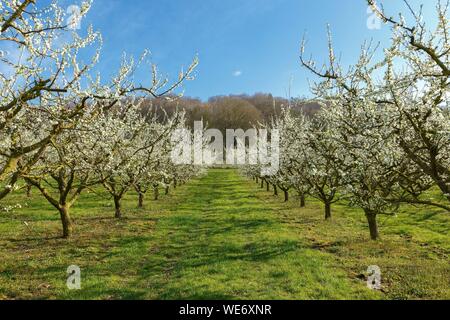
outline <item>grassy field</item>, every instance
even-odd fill
[[[364,215],[356,209],[350,209],[342,205],[334,207],[333,220],[324,222],[321,204],[309,199],[306,208],[300,209],[294,196],[288,204],[261,189],[254,182],[245,180],[236,170],[213,169],[204,177],[179,188],[158,201],[147,201],[145,209],[136,209],[137,195],[129,194],[124,203],[125,219],[115,220],[111,200],[102,192],[83,195],[73,212],[76,227],[74,237],[68,241],[58,238],[61,228],[57,213],[36,194],[28,200],[24,194],[16,194],[7,199],[11,204],[20,203],[25,207],[0,216],[0,299],[277,299],[450,299],[450,218],[440,210],[404,208],[397,218],[380,218],[382,240],[376,242],[370,241]],[[66,270],[69,265],[80,265],[82,274],[82,290],[70,292],[66,287]],[[382,291],[376,291],[366,288],[365,273],[369,265],[378,265],[382,272]]]

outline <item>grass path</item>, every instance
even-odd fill
[[[363,281],[350,281],[346,275],[332,266],[320,251],[309,249],[301,243],[296,230],[281,222],[274,203],[267,203],[257,197],[255,187],[232,170],[210,170],[208,175],[190,185],[181,199],[173,205],[173,211],[158,222],[155,237],[158,241],[150,249],[151,253],[143,262],[143,269],[134,285],[146,287],[144,298],[169,299],[321,299],[356,298],[375,298],[376,294],[364,287]]]

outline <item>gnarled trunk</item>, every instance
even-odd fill
[[[287,202],[289,201],[289,191],[288,190],[284,190],[284,201]]]
[[[305,194],[304,196],[303,192],[301,195],[300,193],[300,207],[302,207],[302,208],[306,206]]]
[[[377,215],[375,211],[369,210],[366,209],[365,212],[369,227],[370,232],[370,236],[372,240],[377,240],[379,237],[378,227],[376,217]]]
[[[139,192],[138,208],[143,208],[144,206],[144,197],[145,197],[143,193],[141,192]]]
[[[331,203],[329,202],[325,202],[325,219],[327,220],[331,219]]]
[[[270,186],[269,182],[266,182],[266,191],[269,192],[270,190]]]
[[[273,185],[274,193],[275,196],[278,196],[278,189],[276,185]]]
[[[120,218],[122,217],[121,206],[121,197],[117,196],[114,196],[115,213],[115,218]]]
[[[159,188],[157,187],[155,188],[154,189],[154,199],[155,201],[159,199]]]
[[[170,191],[170,187],[168,186],[166,186],[165,191],[165,195],[168,195]]]
[[[63,228],[63,238],[70,238],[72,234],[73,229],[73,225],[69,212],[69,208],[67,205],[63,205],[59,207],[58,211],[59,211],[62,224]]]
[[[265,180],[261,179],[261,186],[260,184],[261,189],[264,188],[264,181]]]

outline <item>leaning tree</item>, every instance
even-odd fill
[[[393,123],[398,146],[418,169],[413,177],[419,177],[418,170],[426,176],[421,180],[431,180],[432,183],[422,183],[424,191],[431,185],[436,185],[441,191],[443,196],[450,203],[450,116],[449,109],[450,87],[450,45],[449,32],[450,28],[448,16],[450,1],[437,1],[437,24],[434,28],[427,24],[420,10],[416,12],[408,5],[412,17],[413,23],[409,26],[402,15],[397,19],[388,16],[386,12],[372,0],[367,0],[374,12],[386,23],[392,26],[392,45],[386,52],[386,67],[384,86],[384,103],[392,106],[395,110],[395,122]],[[417,204],[437,205],[450,211],[450,206],[420,196],[420,184],[410,191],[406,187],[402,196],[398,200],[402,202]],[[405,180],[415,181],[405,176]]]
[[[4,198],[13,188],[22,174],[28,172],[48,146],[53,138],[69,127],[83,114],[90,98],[94,95],[91,88],[82,88],[82,83],[97,60],[99,54],[94,54],[90,63],[86,64],[80,63],[78,57],[85,49],[93,46],[101,40],[99,33],[94,32],[92,28],[88,28],[86,36],[82,37],[74,33],[65,40],[61,35],[70,33],[70,26],[65,24],[64,9],[54,4],[46,8],[38,8],[32,0],[17,1],[4,0],[0,1],[0,45],[2,52],[0,60],[0,199]],[[79,16],[81,20],[90,9],[90,2],[84,2]]]
[[[168,80],[159,76],[156,66],[152,66],[151,84],[149,86],[135,85],[130,77],[136,69],[137,63],[125,63],[115,77],[109,81],[101,81],[99,76],[92,76],[91,71],[96,65],[100,53],[101,35],[91,27],[87,28],[84,37],[74,30],[76,25],[88,12],[91,6],[91,1],[83,2],[79,13],[75,20],[67,22],[64,9],[56,1],[47,7],[40,6],[33,0],[14,1],[10,0],[0,0],[0,46],[1,50],[0,58],[0,199],[4,198],[11,191],[22,176],[28,173],[40,158],[52,141],[65,130],[74,129],[79,121],[93,108],[98,111],[112,107],[125,97],[139,93],[145,96],[158,97],[171,92],[185,80],[189,79],[197,63],[196,59],[185,72],[181,73],[179,79],[170,84]],[[79,56],[85,57],[93,51],[89,63],[82,62]]]
[[[429,32],[420,15],[411,10],[416,22],[416,27],[407,27],[401,15],[399,22],[389,17],[372,1],[367,1],[373,10],[386,22],[393,26],[392,47],[385,51],[385,58],[374,63],[375,50],[369,45],[364,46],[358,62],[346,70],[340,65],[335,56],[330,36],[329,47],[329,63],[320,69],[313,61],[304,58],[304,46],[302,46],[301,62],[307,69],[324,80],[313,86],[313,92],[327,104],[324,114],[333,125],[334,139],[340,143],[341,152],[337,152],[343,165],[342,170],[345,174],[346,190],[352,203],[364,209],[369,225],[372,239],[378,238],[378,230],[376,220],[377,214],[393,214],[397,206],[402,202],[418,203],[435,205],[448,210],[448,206],[428,198],[424,192],[434,185],[438,186],[444,196],[448,198],[449,146],[447,136],[449,121],[446,103],[448,99],[448,66],[449,52],[446,11],[448,6],[438,6],[439,23],[435,32]],[[377,80],[380,73],[385,73],[384,78]]]
[[[100,158],[110,146],[106,147],[109,141],[107,134],[100,132],[109,126],[97,127],[105,115],[117,105],[136,96],[155,98],[169,94],[184,81],[189,80],[197,63],[197,59],[172,83],[160,76],[155,65],[151,65],[150,84],[146,86],[135,84],[133,79],[136,69],[145,61],[147,54],[143,54],[140,61],[124,58],[121,66],[114,77],[107,81],[91,74],[100,54],[100,47],[95,43],[101,43],[101,36],[90,27],[83,38],[70,26],[65,23],[64,10],[55,2],[46,8],[38,7],[34,1],[4,1],[0,3],[2,22],[0,40],[11,52],[1,57],[2,69],[0,76],[0,138],[0,200],[12,191],[21,177],[38,188],[46,199],[57,208],[61,216],[65,238],[70,236],[72,228],[69,210],[83,190],[98,181],[92,171],[105,160]],[[77,56],[88,54],[91,50],[95,51],[89,64],[81,64]],[[85,16],[90,7],[90,2],[84,2],[79,19]],[[94,155],[93,150],[100,151]]]

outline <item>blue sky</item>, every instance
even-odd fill
[[[337,53],[342,54],[343,64],[354,63],[363,41],[373,39],[387,46],[389,31],[387,25],[376,31],[367,28],[367,6],[364,0],[314,0],[173,0],[169,1],[143,0],[95,0],[93,7],[82,27],[90,23],[103,34],[104,44],[99,68],[104,77],[117,69],[123,51],[138,57],[147,47],[152,53],[152,61],[158,64],[160,70],[173,77],[177,76],[180,67],[187,66],[197,53],[200,60],[195,80],[184,85],[185,95],[205,99],[213,95],[265,92],[286,97],[290,86],[292,96],[304,96],[309,94],[308,79],[314,79],[307,71],[301,68],[298,57],[301,40],[305,32],[308,40],[308,50],[318,62],[326,60],[326,24],[330,23]],[[385,7],[390,12],[406,11],[402,0],[385,0]],[[422,0],[425,4],[426,17],[431,19],[434,11],[433,1]],[[143,70],[137,75],[141,82],[149,81],[149,70]],[[77,4],[76,0],[64,0],[64,5]],[[417,6],[421,1],[412,0],[412,5]]]

